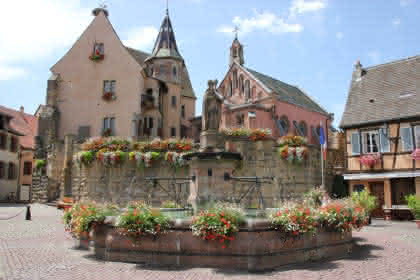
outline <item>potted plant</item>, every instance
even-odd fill
[[[360,192],[353,192],[351,196],[352,201],[355,205],[360,207],[364,209],[369,216],[369,224],[371,224],[371,213],[376,207],[376,197],[369,194],[369,191],[365,190],[364,190]]]
[[[418,228],[420,229],[420,198],[415,195],[408,195],[406,198],[408,205],[414,217]]]

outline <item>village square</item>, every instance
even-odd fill
[[[417,1],[399,0],[388,3],[369,3],[373,17],[353,12],[356,4],[322,0],[293,0],[265,5],[256,1],[244,1],[243,8],[223,1],[190,0],[87,3],[38,0],[23,4],[7,3],[5,13],[23,16],[20,23],[9,27],[12,31],[0,31],[0,54],[0,147],[0,279],[261,279],[420,279],[420,52],[418,39],[413,34],[420,5]],[[125,29],[129,22],[143,25],[129,31]],[[388,45],[388,37],[399,43]],[[384,27],[383,19],[389,20],[389,28]],[[365,54],[364,47],[376,49]],[[254,14],[246,19],[247,9]],[[20,32],[27,29],[27,38]]]

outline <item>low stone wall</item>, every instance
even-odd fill
[[[267,220],[255,221],[242,228],[235,235],[235,239],[224,249],[218,241],[206,241],[192,235],[190,228],[190,221],[184,221],[174,225],[169,232],[155,238],[148,236],[143,236],[135,240],[119,234],[114,226],[108,225],[97,226],[93,233],[94,251],[97,258],[108,261],[112,261],[149,264],[148,265],[194,267],[208,267],[254,271],[260,271],[273,269],[288,264],[300,263],[328,258],[337,258],[344,257],[352,251],[352,233],[346,233],[328,232],[320,229],[315,235],[307,234],[297,237],[292,237],[274,230],[270,226]]]

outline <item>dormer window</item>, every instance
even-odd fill
[[[90,59],[95,61],[99,60],[103,60],[104,58],[104,44],[102,43],[95,43],[93,48],[93,52],[91,56],[89,57]]]

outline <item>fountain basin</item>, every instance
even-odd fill
[[[143,236],[135,239],[121,235],[113,225],[107,224],[95,228],[93,238],[95,242],[94,251],[97,258],[109,261],[149,264],[148,265],[191,267],[208,267],[226,269],[234,269],[252,271],[261,271],[274,269],[283,265],[319,260],[325,258],[339,258],[348,255],[352,248],[352,236],[351,232],[346,233],[330,232],[320,229],[315,235],[305,234],[295,237],[272,229],[268,220],[256,219],[251,220],[235,234],[233,241],[225,248],[217,241],[205,241],[193,235],[190,227],[191,219],[177,219],[169,232],[154,238],[150,236]]]

